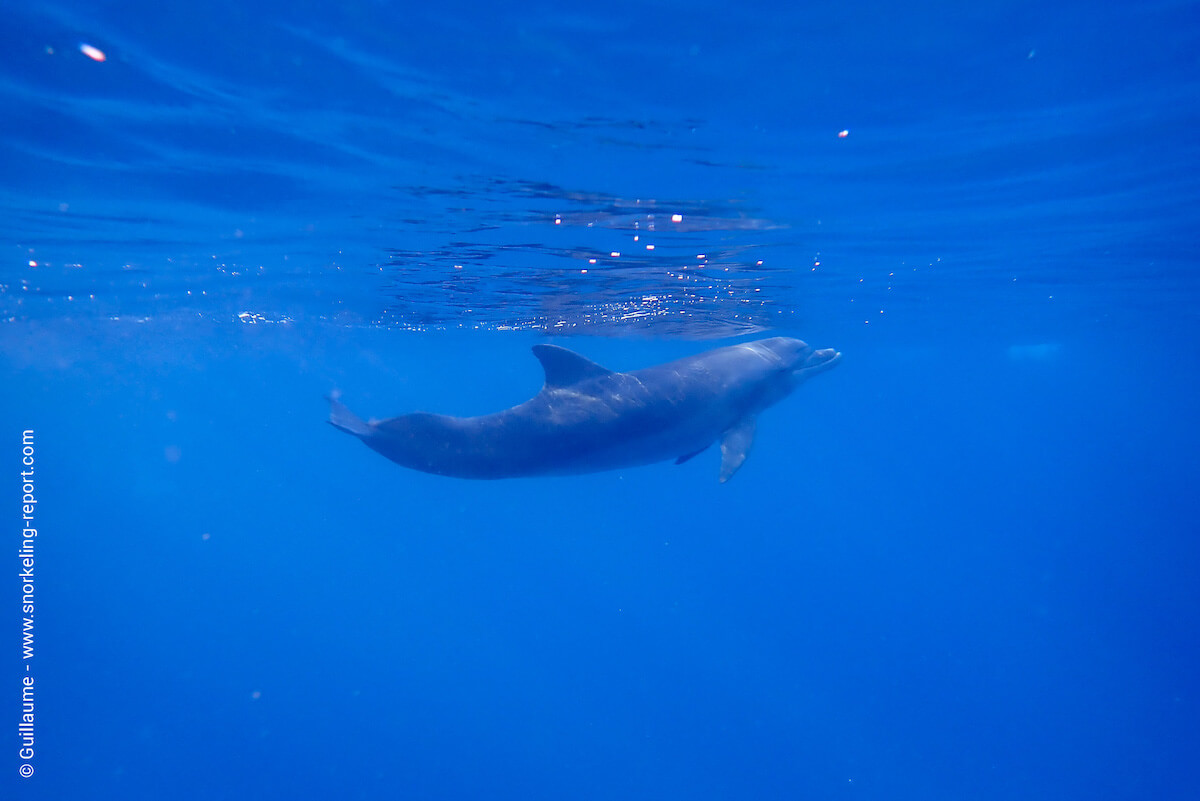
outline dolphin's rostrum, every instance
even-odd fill
[[[756,417],[761,411],[783,399],[808,378],[835,365],[842,355],[832,349],[815,350],[798,339],[778,337],[716,349],[669,363],[627,373],[611,371],[566,348],[541,343],[532,349],[545,370],[545,386],[527,402],[494,414],[467,419],[419,412],[375,422],[362,421],[333,396],[329,422],[400,465],[431,473],[464,478],[487,479],[585,473],[647,464],[674,458],[680,464],[721,440],[720,482],[726,482],[743,464],[753,443]]]

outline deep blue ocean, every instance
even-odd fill
[[[4,3],[0,48],[0,487],[0,797],[18,799],[1197,799],[1200,780],[1200,3],[1162,2],[524,3],[62,2]],[[779,334],[843,352],[842,362],[760,416],[755,450],[731,482],[719,484],[717,447],[689,460],[571,477],[473,481],[407,471],[326,424],[331,391],[368,418],[422,411],[478,416],[523,402],[542,386],[533,344],[562,344],[613,370],[637,369],[725,345]]]

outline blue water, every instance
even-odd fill
[[[1200,782],[1200,469],[1200,264],[1200,4],[846,3],[389,4],[360,1],[334,5],[46,2],[6,8],[0,32],[0,459],[8,468],[0,776],[3,798],[1192,799]],[[368,417],[422,410],[478,415],[524,401],[541,385],[530,345],[551,340],[621,371],[775,333],[842,350],[843,362],[761,417],[755,450],[733,481],[719,486],[716,449],[689,461],[569,478],[473,483],[405,471],[324,424],[331,389]],[[24,431],[33,431],[37,525],[33,657],[23,658],[20,473]],[[21,680],[35,685],[34,754],[20,756]]]

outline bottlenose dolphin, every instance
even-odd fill
[[[757,414],[784,398],[807,379],[836,365],[842,354],[832,349],[815,350],[798,339],[779,337],[715,349],[665,364],[626,373],[613,372],[566,348],[548,344],[535,345],[532,350],[545,371],[545,384],[538,394],[522,404],[494,414],[465,419],[421,412],[369,423],[357,417],[334,396],[330,398],[330,424],[361,439],[369,447],[402,466],[445,476],[480,479],[577,474],[649,464],[672,458],[681,464],[721,440],[720,482],[725,482],[742,466],[752,446]]]

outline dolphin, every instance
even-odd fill
[[[626,373],[612,371],[568,349],[545,343],[531,348],[545,371],[542,391],[526,402],[495,414],[465,418],[419,412],[367,423],[331,395],[329,424],[362,440],[367,446],[404,467],[446,476],[483,479],[579,474],[643,465],[670,459],[683,464],[720,439],[721,462],[719,480],[726,483],[746,460],[753,443],[757,414],[788,396],[799,384],[837,364],[842,354],[832,349],[815,350],[799,339],[777,337],[715,349],[676,361]]]

